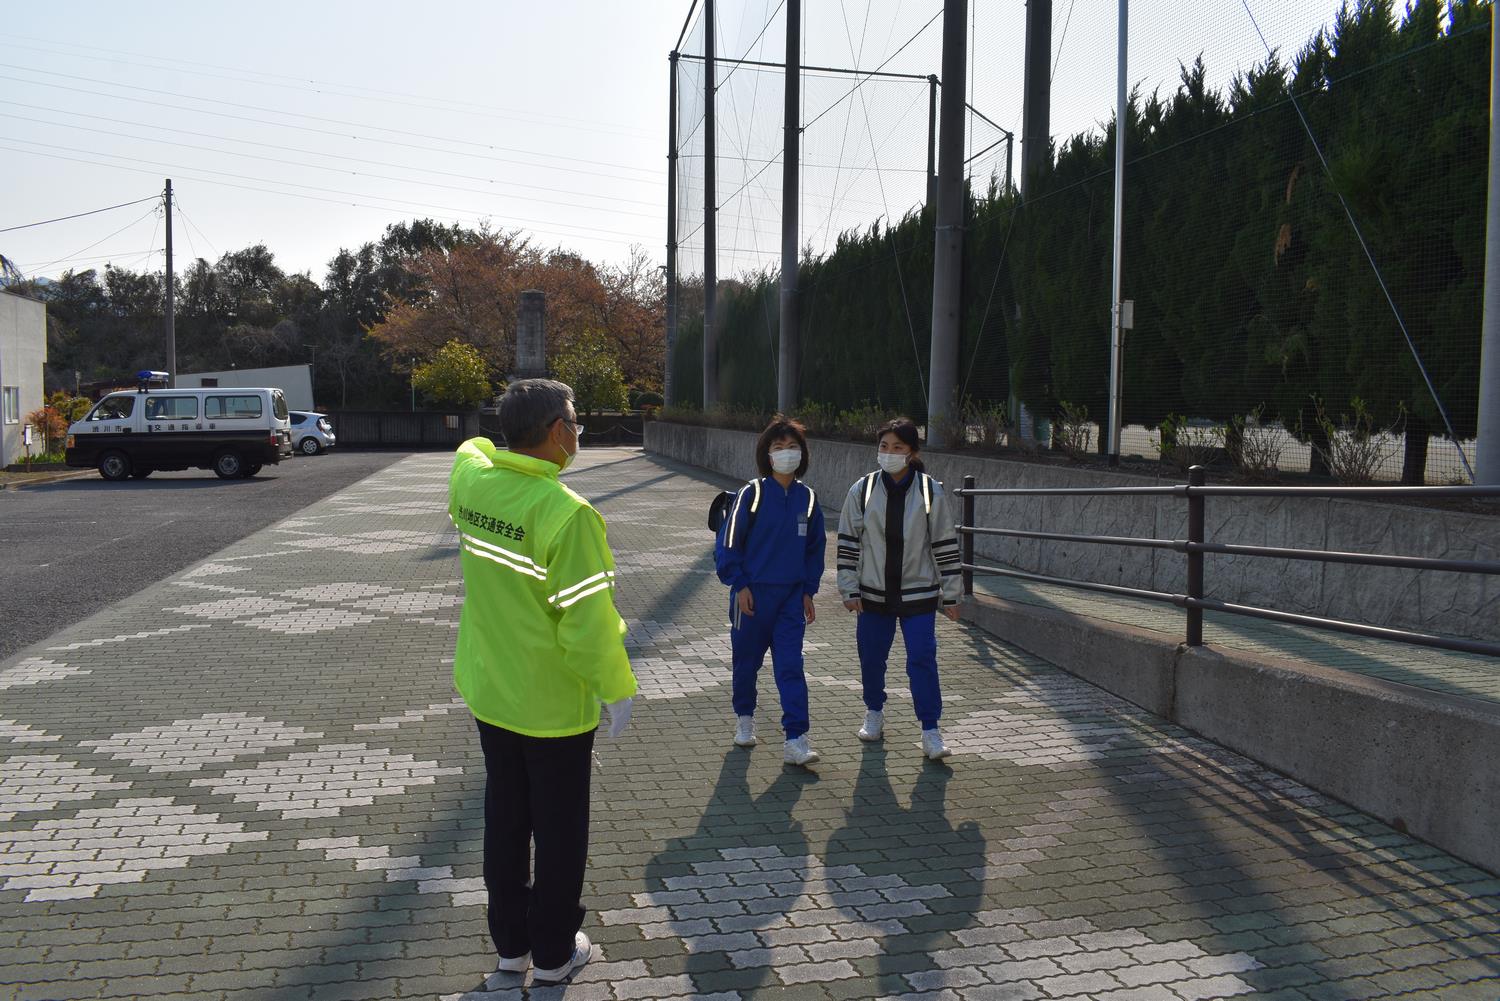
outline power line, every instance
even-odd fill
[[[197,261],[202,259],[196,250],[195,244],[192,238],[192,232],[185,226],[183,231],[188,241],[193,260]],[[181,208],[180,203],[174,194],[172,200],[173,205],[179,215],[181,215]]]
[[[0,99],[0,103],[36,111],[109,122],[119,125],[125,125],[258,147],[434,175],[481,181],[492,184],[502,183],[514,187],[548,191],[578,196],[601,198],[607,197],[573,190],[513,181],[498,182],[490,177],[351,156],[222,135],[80,112]],[[5,117],[61,127],[86,128],[83,126],[67,126],[63,123],[0,112]],[[611,200],[654,206],[659,202],[640,199],[616,198]],[[654,183],[643,179],[621,178],[631,183]],[[129,138],[144,138],[118,133],[104,132]]]
[[[458,222],[492,219],[494,214],[422,203],[342,192],[331,189],[318,189],[348,196],[348,198],[330,198],[193,176],[181,171],[199,169],[159,164],[177,172],[176,176],[185,180],[283,197],[288,197],[404,214],[409,210],[399,208],[395,205],[380,205],[347,199],[371,197],[381,200],[402,203],[424,209],[439,209],[445,212],[459,212],[459,216],[440,216],[451,221]],[[12,147],[0,146],[0,150],[156,176],[160,170],[134,167]],[[633,235],[609,230],[585,230],[585,235],[598,241],[633,246],[643,242]],[[534,228],[531,232],[577,240],[579,234],[566,234],[546,229]],[[266,184],[291,183],[250,177],[247,179]],[[90,155],[99,155],[121,159],[132,159],[111,154],[80,151]],[[629,239],[614,239],[602,233],[632,237]],[[244,177],[245,175],[225,174],[231,177]],[[135,162],[150,163],[155,161],[136,160]],[[207,172],[224,174],[217,170]],[[304,185],[291,185],[299,187],[311,187]]]
[[[429,145],[405,143],[395,140],[359,135],[285,122],[281,122],[201,108],[163,102],[30,79],[0,74],[0,79],[110,99],[152,105],[195,114],[209,115],[265,125],[280,129],[293,129],[358,141],[375,142],[455,156],[466,156],[550,170],[569,170],[549,164],[514,161],[485,154],[436,148]],[[553,159],[643,173],[656,173],[653,169],[572,157],[564,157],[536,151],[407,132],[378,126],[369,126],[358,123],[328,119],[327,121],[356,128],[366,128],[419,138],[423,138],[492,150],[521,153]],[[176,97],[230,106],[240,106],[233,103],[207,98],[201,98],[121,84],[115,84],[111,81],[97,81],[105,85],[165,94]],[[273,109],[255,108],[269,113],[294,117],[313,118]],[[598,176],[622,179],[613,174],[594,174]]]
[[[46,125],[92,132],[121,138],[162,144],[234,157],[245,157],[289,166],[318,170],[407,184],[421,183],[425,186],[495,197],[513,197],[521,201],[577,208],[577,203],[522,196],[507,195],[497,192],[435,182],[426,182],[380,174],[347,170],[339,167],[301,162],[256,154],[239,152],[162,139],[157,139],[80,125],[69,125],[0,112],[0,116]],[[611,209],[600,206],[590,208],[615,214],[632,215],[644,218],[657,218],[659,213],[646,213],[623,209]]]
[[[34,274],[37,268],[50,267],[58,263],[76,264],[97,261],[138,260],[156,251],[125,251],[127,252],[99,255],[62,258],[48,264],[26,265],[17,264],[17,267]]]
[[[32,223],[14,226],[0,229],[0,233],[11,232],[84,217],[155,200],[160,196],[153,195],[128,202]]]
[[[179,214],[181,214],[185,222],[191,230],[196,231],[201,238],[203,238],[208,245],[210,250],[214,252],[217,257],[220,253],[214,243],[207,236],[185,212],[180,205],[180,199],[174,191],[173,200]]]
[[[264,184],[275,184],[338,195],[371,199],[415,206],[419,208],[436,208],[445,211],[458,212],[477,217],[484,217],[498,214],[366,193],[353,192],[290,181],[271,179],[200,167],[187,167],[162,161],[139,158],[101,151],[46,143],[0,135],[0,141],[17,142],[49,149],[94,156],[101,156],[136,163],[147,164],[170,170],[186,169]],[[581,230],[588,233],[601,232],[624,236],[634,235],[620,231],[604,230],[552,221],[513,216],[514,221]]]
[[[70,255],[38,265],[35,270],[51,267],[56,264],[78,258],[89,250],[131,228],[156,212],[156,206],[152,208],[126,225],[104,237],[91,243]],[[149,199],[156,202],[160,197]]]
[[[321,122],[376,130],[385,132],[490,149],[505,149],[490,144],[414,132],[382,126],[296,112],[283,111],[276,108],[180,93],[153,88],[49,70],[18,64],[0,62],[0,67],[65,79],[98,84],[159,95],[199,101],[250,110]]]
[[[263,87],[271,87],[414,108],[421,110],[446,112],[502,120],[523,122],[527,124],[599,131],[632,138],[650,138],[650,134],[641,129],[622,129],[615,123],[599,122],[501,109],[469,102],[461,102],[391,91],[375,91],[385,96],[378,97],[327,89],[334,87],[356,90],[371,89],[351,85],[309,80],[292,83],[281,83],[253,80],[201,71],[162,66],[122,59],[117,55],[97,56],[51,50],[10,42],[0,42],[7,47],[77,59],[90,59],[160,71],[186,74]],[[410,97],[434,104],[392,99],[396,97]],[[472,110],[445,108],[441,104],[463,105]],[[248,74],[254,71],[222,67],[213,67]],[[166,61],[185,62],[145,56]],[[197,63],[185,63],[189,65],[213,65]],[[103,48],[103,52],[120,52]],[[258,74],[265,76],[280,76],[275,74]]]

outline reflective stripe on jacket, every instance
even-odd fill
[[[556,463],[496,448],[487,438],[474,438],[459,446],[450,478],[449,512],[459,536],[465,591],[453,671],[454,683],[474,715],[482,721],[533,737],[568,736],[592,730],[599,724],[600,704],[635,695],[636,683],[622,642],[626,628],[613,603],[615,572],[602,517],[581,496],[559,481]]]

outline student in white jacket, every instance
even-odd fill
[[[936,655],[935,617],[939,610],[956,622],[962,590],[960,554],[952,509],[942,484],[928,476],[919,457],[920,439],[914,422],[899,417],[882,426],[877,434],[879,469],[857,480],[846,495],[839,523],[837,549],[838,587],[846,608],[858,614],[856,633],[867,716],[857,736],[866,742],[882,739],[887,659],[899,624],[907,653],[907,671],[915,712],[922,728],[922,748],[927,757],[936,761],[950,754],[938,728],[942,707]]]

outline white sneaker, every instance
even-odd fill
[[[758,742],[754,732],[754,716],[737,716],[737,723],[734,741],[735,745],[741,747],[754,747]]]
[[[523,973],[530,967],[530,952],[517,957],[511,958],[500,957],[497,965],[496,972],[503,973]]]
[[[579,931],[575,936],[575,948],[569,960],[558,968],[545,970],[536,968],[533,972],[533,986],[557,984],[565,981],[590,960],[593,950],[592,944],[585,933]]]
[[[820,760],[820,754],[811,748],[807,735],[805,734],[796,738],[786,740],[784,747],[784,763],[802,766],[815,763]]]
[[[922,739],[921,743],[922,749],[927,758],[931,760],[938,760],[948,757],[951,753],[937,728],[922,731]]]
[[[857,733],[858,739],[868,742],[878,741],[882,739],[883,731],[883,711],[866,711],[864,723]]]

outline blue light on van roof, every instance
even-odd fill
[[[143,382],[155,381],[165,383],[169,377],[168,373],[164,371],[154,370],[142,370],[137,373],[136,377],[138,381]]]

